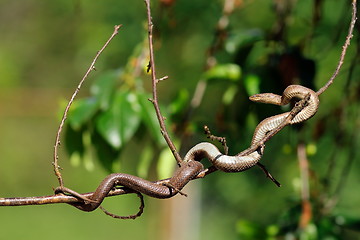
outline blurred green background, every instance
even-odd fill
[[[143,101],[151,90],[149,76],[145,71],[147,63],[145,8],[143,1],[28,0],[16,1],[0,0],[0,190],[0,197],[13,197],[50,195],[57,182],[52,169],[52,156],[55,137],[62,110],[97,51],[112,33],[114,25],[123,24],[120,32],[97,62],[96,67],[82,89],[62,136],[60,159],[65,185],[79,192],[93,191],[101,180],[111,171],[121,171],[154,180],[171,175],[175,163],[156,130],[156,123],[143,113],[152,108]],[[184,190],[189,196],[165,200],[146,198],[144,215],[135,220],[118,220],[105,216],[99,209],[92,213],[81,212],[70,206],[62,204],[44,206],[0,207],[1,239],[91,239],[108,238],[131,239],[360,239],[359,170],[359,108],[360,87],[358,79],[359,41],[357,26],[342,70],[335,82],[321,97],[319,113],[302,126],[288,127],[268,142],[262,162],[283,186],[278,188],[256,167],[242,173],[214,173],[201,180],[192,181]],[[159,84],[159,97],[169,129],[183,156],[193,144],[207,140],[202,131],[202,125],[209,125],[213,133],[227,138],[231,154],[235,154],[247,148],[256,125],[264,118],[286,110],[277,107],[250,103],[247,96],[260,92],[281,93],[288,84],[301,84],[317,90],[327,81],[335,69],[347,31],[351,15],[351,1],[314,0],[288,1],[236,0],[232,10],[223,16],[224,1],[163,0],[153,2],[156,59],[158,78],[168,74],[169,79]],[[302,206],[301,189],[304,183],[300,176],[296,151],[303,142],[310,162],[309,189],[312,216],[304,228],[299,227]],[[115,143],[109,136],[109,118],[117,106],[117,99],[136,98],[135,102],[129,100],[130,108],[125,104],[123,113],[134,118],[126,127],[130,133],[126,135],[115,131],[124,144]],[[122,196],[105,200],[106,209],[122,215],[131,214],[137,211],[138,203],[136,196]],[[199,81],[207,85],[200,106],[195,106],[191,100]],[[221,16],[228,17],[224,29],[215,30]]]

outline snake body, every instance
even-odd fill
[[[85,200],[85,203],[72,203],[73,206],[84,211],[92,211],[100,206],[104,199],[113,188],[117,186],[121,186],[126,187],[140,193],[156,198],[164,199],[169,198],[177,194],[186,184],[200,173],[204,169],[202,164],[197,161],[188,161],[176,170],[172,178],[168,181],[166,185],[159,184],[143,179],[139,177],[123,173],[114,173],[109,175],[101,182],[96,190],[89,198],[91,202]],[[64,192],[83,198],[79,194],[69,189],[56,189],[55,193]]]
[[[218,169],[225,172],[240,172],[250,168],[257,164],[260,159],[261,159],[263,150],[261,147],[248,154],[244,154],[246,150],[234,156],[223,155],[214,144],[206,142],[202,142],[190,149],[185,156],[184,161],[200,160],[206,158]],[[291,120],[290,124],[294,124],[302,122],[312,117],[317,111],[319,104],[319,100],[317,94],[312,90],[299,85],[290,85],[283,92],[282,96],[270,93],[257,94],[250,97],[250,100],[257,102],[268,103],[278,105],[286,105],[293,99],[303,99],[308,96],[308,104]],[[257,144],[271,131],[279,126],[289,114],[288,112],[267,118],[258,124],[256,128],[252,139],[250,148]]]
[[[181,166],[176,171],[166,184],[156,183],[131,175],[123,173],[114,173],[107,176],[100,184],[93,194],[87,198],[70,189],[62,187],[55,190],[55,193],[67,193],[85,200],[83,203],[72,203],[70,204],[83,211],[92,211],[99,207],[105,198],[114,187],[121,186],[131,189],[135,192],[140,193],[156,198],[169,198],[175,195],[191,180],[198,176],[204,169],[203,165],[199,162],[204,158],[208,158],[214,167],[225,172],[239,172],[250,168],[257,164],[263,153],[263,146],[256,147],[257,144],[271,131],[279,126],[289,114],[289,112],[267,118],[258,125],[252,139],[250,148],[234,156],[223,155],[214,144],[203,142],[196,145],[188,151]],[[317,111],[319,103],[318,97],[316,93],[310,89],[297,85],[291,85],[284,90],[282,96],[270,93],[258,94],[250,97],[251,101],[283,105],[288,104],[292,99],[296,98],[301,100],[307,97],[308,104],[291,120],[290,124],[300,123],[312,117]],[[255,150],[247,151],[255,146]]]
[[[317,94],[312,90],[308,88],[298,85],[289,85],[284,91],[282,96],[276,94],[270,93],[257,94],[250,97],[251,101],[279,105],[285,105],[289,103],[292,99],[296,99],[300,100],[305,98],[309,94],[308,105],[291,120],[290,124],[295,124],[300,123],[312,117],[317,112],[319,104],[319,99]],[[258,124],[254,132],[251,145],[255,144],[263,139],[266,134],[281,124],[287,116],[288,116],[289,112],[284,113],[267,118]]]

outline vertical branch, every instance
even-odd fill
[[[64,125],[67,118],[68,113],[73,102],[78,93],[79,92],[82,85],[92,70],[95,70],[95,64],[97,60],[101,54],[108,45],[113,38],[118,34],[118,32],[122,25],[117,25],[114,27],[114,31],[110,37],[103,46],[97,53],[92,62],[90,66],[80,82],[79,83],[65,109],[62,118],[57,132],[56,137],[54,148],[54,152],[53,161],[54,171],[57,178],[60,186],[63,187],[64,183],[60,172],[60,167],[58,164],[58,150],[61,142],[60,141],[60,136]]]
[[[353,36],[353,32],[354,28],[357,18],[357,6],[356,0],[352,0],[352,17],[345,43],[344,43],[339,61],[334,73],[333,74],[327,83],[321,88],[317,91],[317,94],[320,95],[333,83],[333,81],[337,76],[343,64],[346,53],[349,45]]]
[[[150,54],[150,58],[149,69],[151,70],[152,86],[152,91],[153,99],[150,100],[153,104],[155,109],[156,115],[158,119],[160,127],[160,130],[165,140],[173,154],[179,166],[181,164],[182,160],[182,159],[177,151],[175,146],[170,137],[167,131],[166,126],[164,122],[164,117],[161,112],[160,109],[158,102],[157,89],[157,85],[159,81],[156,77],[156,70],[154,57],[153,42],[153,26],[151,14],[150,0],[145,0],[146,7],[147,9],[148,31],[149,50]]]
[[[211,46],[207,49],[206,57],[205,70],[209,70],[217,64],[217,61],[215,57],[215,53],[222,48],[225,41],[227,37],[227,30],[229,23],[229,17],[233,12],[236,7],[236,2],[233,0],[224,0],[222,15],[219,19],[216,26],[213,42]],[[189,109],[185,120],[188,120],[192,114],[194,109],[198,108],[202,101],[205,91],[207,87],[207,83],[204,79],[200,79],[195,89],[190,105],[190,109]]]
[[[312,217],[312,213],[310,200],[309,187],[309,162],[307,158],[306,152],[306,148],[304,143],[299,143],[297,147],[297,152],[299,164],[301,183],[301,194],[302,210],[299,223],[299,228],[303,229],[308,225]]]

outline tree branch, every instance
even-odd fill
[[[151,70],[152,86],[152,91],[153,99],[151,99],[152,104],[153,103],[160,127],[160,130],[164,138],[170,149],[178,164],[179,166],[182,162],[182,159],[178,152],[167,131],[166,126],[164,122],[164,117],[161,112],[158,102],[157,87],[157,85],[159,81],[156,77],[156,69],[154,57],[153,40],[153,26],[151,12],[150,0],[144,0],[146,5],[147,12],[148,30],[149,51],[150,57],[149,70]]]
[[[61,187],[64,185],[60,170],[60,167],[58,163],[58,149],[60,145],[60,136],[68,114],[70,108],[82,85],[87,78],[91,71],[95,70],[95,64],[97,60],[106,47],[108,46],[111,41],[118,33],[122,25],[116,25],[112,34],[110,37],[103,46],[97,53],[92,62],[90,66],[80,82],[79,83],[65,109],[58,129],[55,142],[54,149],[53,161],[54,171],[57,178]]]
[[[327,83],[321,88],[317,91],[317,94],[320,95],[332,84],[334,80],[337,76],[343,64],[346,53],[349,45],[353,36],[353,32],[354,28],[357,18],[357,13],[356,0],[352,0],[352,16],[348,32],[348,34],[346,38],[346,40],[342,48],[342,50],[339,61],[334,73],[333,74]]]

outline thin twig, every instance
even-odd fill
[[[113,38],[118,34],[118,32],[122,25],[117,25],[114,27],[114,31],[110,37],[103,46],[97,53],[92,62],[90,66],[80,82],[79,83],[76,89],[66,107],[63,114],[57,133],[54,148],[54,156],[53,161],[54,171],[57,178],[61,187],[64,185],[62,177],[60,171],[60,167],[58,164],[58,149],[60,145],[60,135],[67,117],[69,110],[83,83],[85,81],[92,70],[95,70],[95,64],[97,60],[101,54],[108,45]]]
[[[225,154],[228,155],[228,151],[229,149],[226,142],[226,138],[224,137],[219,137],[212,134],[208,126],[205,125],[204,128],[205,133],[210,140],[214,141],[218,141],[223,145],[224,151]]]
[[[353,32],[354,28],[357,18],[356,14],[357,14],[356,0],[353,0],[352,3],[352,15],[351,22],[349,27],[348,34],[346,38],[346,40],[342,48],[340,59],[334,73],[333,74],[327,83],[321,88],[317,91],[317,95],[321,95],[333,82],[333,81],[337,76],[343,64],[346,53],[349,45],[353,36]]]
[[[259,162],[258,161],[257,166],[262,170],[268,179],[269,178],[273,183],[274,181],[274,183],[277,187],[281,187],[281,186],[280,182],[277,181],[266,168],[264,165]]]
[[[114,214],[106,210],[104,207],[100,206],[99,207],[105,214],[114,218],[121,219],[136,219],[136,218],[141,216],[143,212],[145,206],[143,196],[141,193],[136,192],[136,193],[140,200],[140,204],[139,211],[135,214],[126,216],[122,216]]]
[[[153,99],[150,101],[153,103],[160,127],[160,130],[165,140],[173,154],[179,166],[181,164],[183,160],[182,159],[178,152],[167,131],[166,126],[164,122],[164,117],[161,112],[158,102],[157,87],[157,85],[159,81],[156,77],[156,69],[154,57],[153,40],[153,26],[151,14],[150,0],[144,0],[146,5],[147,10],[148,30],[149,51],[150,57],[150,62],[148,66],[151,71],[152,85],[152,91]]]

